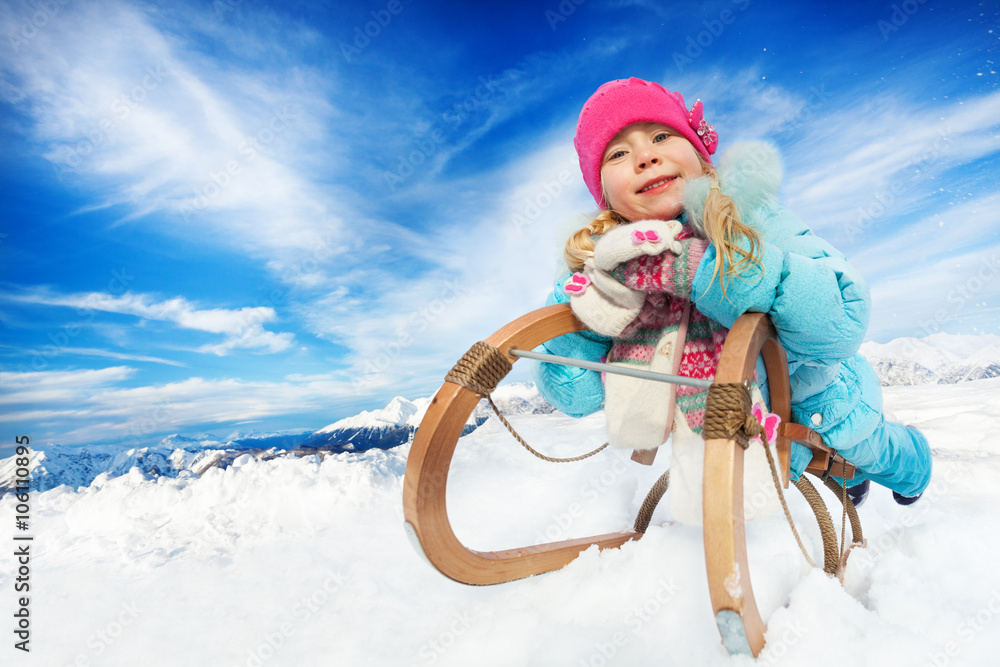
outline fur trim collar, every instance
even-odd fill
[[[771,144],[759,141],[734,143],[718,161],[717,173],[720,189],[734,201],[742,219],[746,222],[751,218],[750,213],[775,200],[782,178],[782,168],[777,149]],[[713,182],[708,175],[686,182],[683,203],[687,221],[698,235],[704,237],[703,219],[706,200]]]

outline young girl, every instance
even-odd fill
[[[883,419],[880,380],[858,350],[868,326],[870,298],[866,283],[842,255],[775,200],[782,174],[774,148],[757,142],[731,147],[716,169],[711,160],[719,140],[713,127],[704,120],[700,100],[688,111],[681,95],[652,82],[632,78],[607,82],[583,105],[574,142],[586,184],[603,213],[568,239],[564,257],[573,274],[558,281],[549,303],[568,301],[590,331],[558,337],[543,346],[553,354],[641,367],[699,378],[713,378],[728,328],[745,312],[767,312],[788,354],[793,421],[810,426],[859,470],[848,488],[857,505],[865,499],[870,479],[889,488],[900,505],[912,503],[930,483],[931,456],[927,441],[919,431]],[[544,363],[533,367],[537,386],[550,402],[565,413],[580,417],[605,407],[610,445],[631,449],[659,447],[673,430],[675,437],[701,433],[707,391],[652,382]],[[792,455],[792,478],[796,480],[810,460],[808,449],[795,444]],[[757,364],[762,387],[764,366]]]

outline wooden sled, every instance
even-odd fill
[[[480,585],[501,583],[559,569],[588,547],[615,548],[643,536],[640,532],[621,532],[495,551],[475,551],[464,546],[454,534],[447,515],[446,488],[450,464],[462,430],[482,396],[475,391],[447,380],[435,395],[414,438],[405,473],[403,497],[406,530],[418,552],[445,576],[462,583]],[[703,525],[708,581],[713,611],[725,646],[730,652],[757,655],[763,649],[765,626],[754,599],[747,556],[743,510],[743,447],[733,438],[707,438],[705,445]],[[814,456],[806,472],[853,477],[853,468],[823,444],[822,438],[806,426],[790,423],[790,393],[786,355],[768,318],[762,314],[745,314],[734,324],[727,337],[714,383],[743,383],[753,377],[758,355],[764,356],[772,411],[783,418],[777,441],[778,464],[784,487],[788,486],[791,440],[812,448]],[[586,328],[573,314],[568,304],[558,304],[533,311],[498,330],[483,342],[498,349],[511,365],[518,359],[510,354],[510,349],[530,350],[555,337]],[[824,505],[821,512],[814,506],[821,525],[828,524],[824,533],[827,572],[833,571],[840,563],[831,563],[828,535],[833,525]],[[851,505],[851,519],[855,543],[861,539],[859,523]],[[839,491],[840,487],[827,477],[827,485]]]

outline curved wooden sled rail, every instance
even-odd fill
[[[703,486],[703,527],[708,581],[713,610],[724,644],[729,652],[757,656],[763,648],[766,628],[755,601],[750,577],[745,536],[743,479],[744,449],[730,438],[706,438]],[[812,450],[813,458],[805,472],[823,476],[829,467],[840,471],[839,464],[844,464],[845,478],[854,477],[854,467],[825,445],[821,436],[805,426],[791,423],[791,400],[787,356],[767,315],[747,312],[736,321],[727,336],[714,381],[719,384],[753,381],[758,356],[763,357],[769,392],[770,411],[781,417],[776,444],[780,477],[787,489],[789,477],[791,441],[799,442]]]
[[[714,614],[728,652],[758,655],[763,647],[766,628],[755,601],[750,578],[745,537],[743,478],[744,450],[733,439],[706,439],[703,487],[703,531],[709,589]],[[770,396],[770,411],[780,416],[783,423],[788,423],[790,414],[790,390],[786,355],[768,318],[761,313],[748,313],[739,318],[728,334],[715,378],[716,383],[740,383],[753,378],[758,354],[764,359]],[[787,483],[790,458],[790,441],[779,433],[777,444],[782,477]]]
[[[461,583],[480,585],[501,583],[559,569],[594,544],[602,549],[618,547],[630,540],[642,538],[642,532],[621,532],[499,551],[474,551],[464,546],[454,534],[447,515],[446,494],[448,471],[459,437],[480,396],[470,390],[447,380],[436,394],[414,438],[405,473],[403,497],[406,530],[418,551],[440,572]],[[715,616],[726,648],[732,653],[757,654],[763,649],[765,626],[754,599],[747,556],[743,510],[743,449],[731,438],[706,439],[703,490],[704,543],[710,595]],[[791,439],[813,447],[822,447],[822,439],[810,430],[790,423],[790,394],[787,357],[767,316],[749,312],[738,319],[728,334],[714,382],[719,383],[743,382],[753,378],[758,356],[764,357],[772,412],[778,414],[791,430],[779,429],[777,440],[779,474],[788,486]],[[557,336],[586,329],[565,303],[530,312],[494,333],[485,342],[498,348],[513,364],[518,359],[509,355],[511,347],[529,350]],[[822,472],[833,451],[816,449],[812,466]]]
[[[455,535],[448,520],[446,504],[446,485],[450,463],[463,428],[481,398],[472,391],[447,380],[434,397],[414,438],[405,471],[403,499],[406,528],[415,544],[434,567],[447,576],[459,582],[478,585],[502,583],[558,569],[570,562],[582,551],[595,544],[600,548],[617,547],[629,540],[641,538],[641,532],[616,533],[498,551],[475,551],[464,546]],[[505,353],[512,347],[529,350],[552,338],[587,328],[573,315],[568,304],[557,304],[531,312],[505,326],[484,341]],[[507,355],[512,364],[518,358]]]

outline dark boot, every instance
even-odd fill
[[[864,503],[868,496],[870,488],[870,481],[866,479],[861,483],[847,488],[846,492],[856,508],[860,507]]]
[[[893,498],[896,503],[903,506],[911,505],[915,502],[920,498],[922,494],[917,495],[912,497],[908,497],[901,495],[894,491],[893,492]]]
[[[903,506],[911,505],[921,497],[922,493],[916,495],[911,497],[904,496],[894,491],[893,492],[893,498],[896,503]],[[911,425],[906,425],[906,428],[913,434],[915,439],[919,441],[922,446],[928,449],[930,449],[925,436],[915,427]]]

